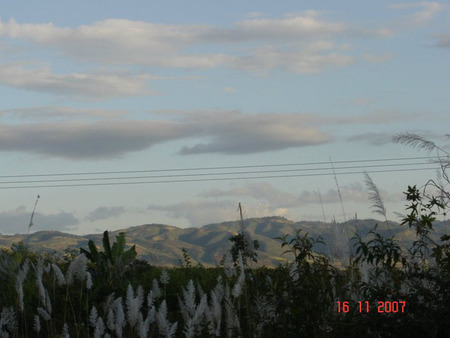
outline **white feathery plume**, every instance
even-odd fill
[[[108,311],[107,320],[107,327],[110,329],[108,330],[114,331],[115,326],[114,315],[112,308],[111,307]]]
[[[265,326],[269,325],[273,326],[275,322],[276,318],[276,310],[274,304],[267,300],[266,296],[260,296],[255,298],[256,312],[259,317],[259,321],[256,327],[256,336],[263,336],[263,330]]]
[[[154,323],[156,320],[156,313],[157,315],[156,307],[153,305],[149,311],[147,315],[147,319],[146,320],[148,319],[150,324]]]
[[[104,333],[105,327],[103,321],[101,317],[98,317],[95,327],[94,336],[94,338],[101,338]]]
[[[200,298],[201,299],[205,293],[200,284],[198,282],[197,285],[197,291]]]
[[[115,293],[113,292],[107,296],[106,299],[103,304],[103,309],[104,313],[107,313],[112,307],[112,305],[115,299]]]
[[[4,325],[10,333],[14,333],[16,331],[17,327],[17,322],[15,313],[13,307],[3,307],[0,316],[0,330]]]
[[[43,308],[42,307],[38,307],[37,310],[38,314],[42,317],[43,320],[48,321],[51,319],[51,318],[47,311]]]
[[[210,298],[210,305],[208,309],[205,313],[208,323],[208,331],[211,336],[221,336],[220,331],[222,316],[222,309],[221,305],[223,297],[223,288],[220,275],[218,278],[218,283],[211,293]]]
[[[149,316],[148,315],[145,321],[143,319],[142,313],[139,313],[138,322],[139,334],[140,338],[147,338],[150,327],[150,325],[151,321]]]
[[[155,279],[153,279],[152,286],[152,291],[151,289],[154,298],[159,298],[161,295],[161,290],[159,286],[158,281]]]
[[[299,279],[298,265],[297,262],[295,262],[290,265],[290,272],[289,274],[291,278],[294,282],[297,282]]]
[[[237,298],[241,295],[243,290],[242,289],[244,285],[245,281],[245,272],[242,255],[240,251],[239,250],[238,262],[239,270],[239,275],[238,280],[234,286],[232,291],[232,295],[236,298]]]
[[[45,294],[46,296],[45,300],[46,298],[45,306],[47,310],[50,316],[52,313],[52,307],[50,297],[48,292],[45,288]]]
[[[92,306],[92,308],[90,312],[89,321],[91,326],[94,327],[96,326],[97,322],[98,312],[95,306]]]
[[[160,280],[163,285],[167,285],[169,282],[170,281],[170,277],[166,269],[163,269],[162,273],[160,277]]]
[[[135,297],[134,293],[133,288],[129,283],[127,290],[127,299],[126,297],[127,314],[128,322],[132,328],[133,327],[137,324],[139,314],[144,300],[143,294],[143,290],[141,286],[138,287]]]
[[[59,267],[54,263],[51,264],[53,265],[51,265],[54,272],[54,273],[58,286],[61,286],[65,284],[65,279],[64,275]]]
[[[226,317],[225,315],[226,322],[227,336],[229,337],[233,334],[236,329],[238,330],[240,326],[238,317],[234,308],[232,305],[232,301],[230,295],[230,290],[228,285],[226,285],[225,288],[224,297],[225,311]]]
[[[62,330],[62,334],[61,334],[63,338],[70,338],[70,336],[67,323],[65,323]]]
[[[125,315],[123,310],[122,299],[120,296],[114,303],[115,321],[115,331],[118,337],[122,337],[122,330],[126,323],[125,320]]]
[[[185,322],[194,315],[196,305],[195,300],[195,288],[192,279],[188,282],[188,283],[187,287],[182,290],[184,299],[178,298],[180,310],[181,313]]]
[[[93,285],[92,276],[90,272],[88,271],[86,271],[86,287],[89,291],[91,289]]]
[[[34,322],[33,326],[34,332],[35,330],[38,334],[40,332],[41,328],[39,315],[35,315],[34,318]]]
[[[175,322],[174,324],[170,324],[170,323],[167,319],[167,305],[165,300],[163,300],[156,316],[156,320],[160,334],[168,338],[172,337],[176,333],[177,325],[179,323]]]
[[[23,283],[29,271],[29,261],[27,258],[19,272],[17,276],[16,285],[15,285],[17,293],[19,297],[19,309],[22,313],[24,309],[24,304],[23,297],[24,299],[23,287]]]
[[[72,261],[66,273],[66,280],[68,285],[72,285],[72,282],[73,284],[75,278],[77,278],[82,282],[84,281],[86,277],[87,267],[87,259],[85,255],[84,254],[80,254]]]
[[[192,280],[190,280],[186,289],[183,289],[183,300],[178,297],[180,309],[185,324],[184,331],[185,337],[192,337],[194,336],[203,317],[205,310],[207,306],[207,298],[204,293],[201,299],[199,305],[196,304],[195,297],[195,289],[194,284]]]
[[[147,305],[149,309],[153,307],[153,304],[155,299],[153,293],[153,291],[151,291],[148,293],[147,300]]]
[[[36,277],[36,281],[38,288],[38,289],[40,301],[45,307],[46,302],[46,298],[45,289],[43,285],[42,279],[43,275],[43,259],[40,257],[37,262],[37,264],[35,267]]]
[[[195,311],[193,317],[188,319],[188,320],[185,324],[184,332],[186,337],[189,338],[197,336],[200,332],[202,328],[201,329],[201,324],[203,317],[204,319],[204,314],[207,308],[207,297],[205,293],[201,299],[197,307],[196,305]]]
[[[362,262],[360,268],[361,278],[364,283],[369,283],[370,277],[369,265],[368,265],[367,261],[363,261],[365,262]]]
[[[223,266],[225,274],[229,279],[235,276],[236,275],[236,271],[233,264],[232,263],[232,259],[231,255],[227,252],[224,256],[224,264]]]

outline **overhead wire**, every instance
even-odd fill
[[[0,178],[9,178],[32,177],[59,176],[88,175],[124,174],[136,173],[151,172],[180,171],[216,170],[227,169],[238,169],[251,168],[272,167],[294,166],[315,165],[329,165],[329,162],[304,162],[300,163],[293,163],[271,164],[246,165],[234,166],[199,167],[187,168],[171,168],[157,169],[135,170],[111,171],[83,172],[61,173],[30,174],[10,175],[0,175]],[[335,164],[348,163],[382,162],[387,161],[419,160],[423,159],[434,160],[432,159],[439,160],[439,157],[422,156],[424,157],[389,158],[377,159],[351,160],[334,161]]]
[[[110,171],[76,173],[13,175],[5,175],[0,177],[5,178],[34,177],[59,176],[71,176],[76,175],[80,176],[142,173],[147,172],[173,172],[217,170],[222,169],[264,168],[314,165],[314,167],[306,168],[266,170],[215,172],[207,172],[180,174],[152,175],[148,176],[105,177],[89,178],[84,177],[76,178],[42,180],[0,181],[0,189],[50,188],[67,187],[110,186],[117,185],[171,183],[239,180],[248,179],[265,179],[298,177],[329,176],[333,175],[329,162],[311,162],[305,163],[262,164],[258,165],[230,166],[195,168],[158,169],[144,170]],[[412,157],[410,158],[399,158],[377,159],[334,161],[333,164],[392,162],[384,164],[338,166],[334,168],[339,175],[360,174],[356,169],[365,169],[364,171],[371,173],[405,172],[438,169],[436,163],[426,162],[392,163],[393,162],[432,159],[432,157]],[[408,165],[408,168],[392,169],[392,167],[403,167]],[[411,168],[411,166],[419,166],[426,165],[426,167]],[[304,172],[296,174],[285,174],[290,172]],[[71,182],[92,182],[90,183],[69,183]],[[317,167],[320,165],[328,165],[328,167]],[[124,182],[123,180],[142,180]],[[13,185],[15,184],[29,184],[27,185]],[[376,171],[372,168],[381,168]],[[154,179],[144,181],[141,179]],[[278,175],[266,175],[268,174],[280,174]],[[100,182],[102,181],[113,181],[111,182]],[[32,185],[29,183],[38,183]]]
[[[268,170],[250,171],[229,172],[201,173],[181,174],[159,175],[141,176],[111,177],[89,178],[79,178],[61,179],[39,180],[9,181],[0,181],[0,184],[9,184],[37,183],[60,182],[91,181],[114,180],[142,179],[155,178],[191,177],[200,176],[236,175],[256,174],[263,173],[263,174],[270,173],[292,172],[330,170],[330,167],[323,167],[321,168],[313,168],[291,169]],[[335,168],[331,167],[332,170],[336,169],[340,170],[345,169],[361,169],[377,167],[386,167],[411,166],[428,164],[430,163],[418,162],[413,163],[389,164],[378,164],[362,166],[343,166]]]

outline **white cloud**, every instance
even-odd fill
[[[237,23],[238,30],[240,38],[260,38],[265,39],[269,38],[284,39],[288,38],[297,40],[301,40],[319,35],[336,35],[343,32],[347,29],[347,25],[344,23],[326,21],[319,18],[319,12],[309,11],[308,12],[297,14],[279,19],[262,19],[260,18],[242,21]]]
[[[121,206],[116,206],[114,207],[99,207],[94,210],[90,212],[86,219],[92,222],[94,222],[100,220],[108,219],[119,216],[125,212],[125,208]]]
[[[353,27],[343,22],[338,22],[324,18],[322,13],[315,11],[307,11],[299,13],[292,13],[282,18],[265,18],[257,17],[237,22],[230,29],[208,25],[172,25],[122,19],[110,19],[72,28],[56,26],[52,24],[42,24],[18,23],[14,20],[0,21],[0,36],[6,37],[12,40],[21,40],[31,43],[30,49],[50,48],[60,54],[79,60],[101,63],[103,65],[141,65],[174,68],[198,68],[227,67],[246,70],[267,71],[277,67],[289,72],[300,73],[315,73],[323,71],[328,67],[341,67],[351,65],[355,59],[351,56],[343,53],[348,42],[337,44],[332,40],[350,39],[361,36],[370,37],[383,37],[392,33],[383,28],[376,29],[360,27]]]
[[[223,197],[238,197],[243,198],[250,197],[258,202],[257,204],[270,206],[271,210],[279,209],[288,210],[292,208],[298,208],[307,205],[313,204],[320,205],[320,200],[318,191],[312,191],[306,190],[297,195],[292,194],[275,187],[268,183],[264,182],[250,182],[227,189],[229,190],[214,189],[201,193],[199,196],[204,198],[215,199]],[[345,185],[340,188],[342,196],[345,201],[357,202],[366,199],[365,191],[360,183]],[[326,204],[331,203],[339,203],[338,192],[334,189],[330,189],[326,192],[321,194],[322,202]]]
[[[340,53],[333,52],[327,53],[322,53],[311,50],[302,50],[288,51],[277,49],[270,47],[255,49],[250,55],[235,59],[232,64],[233,67],[239,69],[257,73],[263,73],[275,68],[280,68],[292,73],[303,74],[310,74],[322,72],[328,67],[342,67],[347,66],[355,62],[355,59],[351,56]]]
[[[71,213],[64,212],[60,212],[56,214],[44,214],[36,211],[33,218],[33,225],[31,228],[31,232],[46,230],[69,231],[73,229],[73,227],[79,224],[79,220]],[[7,234],[26,233],[28,230],[28,226],[30,222],[31,211],[27,211],[25,207],[21,206],[14,210],[0,212],[0,233]]]
[[[402,9],[406,10],[411,9],[418,9],[410,15],[409,19],[412,24],[423,24],[428,22],[432,19],[443,9],[443,4],[436,2],[427,2],[423,1],[423,2],[408,3],[404,3],[394,4],[390,5],[390,8],[397,9]]]
[[[264,182],[251,182],[225,189],[212,189],[198,195],[203,199],[186,201],[167,205],[150,205],[147,209],[152,210],[164,211],[170,217],[186,219],[192,226],[201,226],[209,223],[220,222],[227,220],[239,220],[237,209],[238,202],[242,202],[244,217],[284,216],[290,219],[295,219],[306,213],[311,212],[312,205],[318,210],[320,206],[319,192],[306,190],[296,195],[289,193]],[[366,191],[363,185],[359,183],[343,185],[340,187],[341,195],[344,202],[344,206],[348,203],[368,203]],[[330,208],[335,208],[331,205],[339,205],[340,201],[338,193],[334,188],[321,193],[322,203]],[[385,201],[390,199],[383,189],[381,192]],[[364,179],[361,174],[361,181]]]
[[[57,74],[53,73],[51,69],[47,67],[41,68],[26,68],[19,64],[0,65],[0,84],[11,87],[42,92],[76,98],[98,99],[122,96],[147,95],[153,93],[146,88],[146,75],[141,75],[96,73],[91,74],[85,73]]]
[[[237,216],[236,210],[237,204],[233,201],[221,201],[217,202],[209,201],[197,201],[186,201],[174,204],[164,206],[158,205],[149,205],[147,210],[153,210],[164,211],[169,217],[187,219],[192,226],[201,226],[216,222],[228,220],[235,220]]]
[[[262,201],[277,208],[285,209],[289,207],[295,207],[299,205],[299,199],[294,195],[273,187],[271,184],[264,182],[251,182],[238,186],[236,186],[228,190],[214,189],[200,194],[199,196],[205,198],[232,197],[251,197],[254,199]]]

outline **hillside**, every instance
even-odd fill
[[[182,256],[182,249],[185,248],[193,261],[208,265],[218,265],[226,251],[230,249],[231,245],[229,237],[239,232],[240,226],[238,220],[220,223],[212,224],[197,228],[180,228],[173,226],[161,224],[148,224],[132,227],[127,229],[110,232],[110,239],[114,240],[120,231],[125,231],[128,245],[135,244],[139,258],[147,260],[152,265],[179,265],[179,261]],[[348,221],[346,225],[304,221],[295,222],[282,217],[246,218],[245,227],[252,237],[259,241],[258,261],[260,265],[275,266],[285,261],[287,256],[283,256],[280,241],[275,239],[285,234],[292,235],[299,229],[308,233],[313,237],[322,236],[327,246],[317,244],[316,251],[332,256],[342,248],[338,229],[344,229],[349,237],[353,237],[356,229],[363,237],[378,221],[372,219]],[[95,234],[80,236],[54,231],[40,231],[29,235],[0,236],[0,248],[9,248],[12,244],[21,241],[36,251],[56,251],[86,247],[89,240],[94,240],[97,245],[101,245],[102,234]],[[404,247],[414,238],[414,230],[389,221],[390,230]],[[436,240],[441,233],[448,232],[450,222],[436,222]],[[386,224],[380,223],[378,230],[385,235],[389,234]]]

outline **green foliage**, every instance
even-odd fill
[[[257,261],[257,252],[255,251],[259,249],[259,243],[256,239],[252,241],[249,234],[245,231],[241,231],[241,232],[237,234],[230,237],[229,239],[233,244],[230,250],[234,264],[237,265],[238,258],[240,252],[245,266],[247,265],[247,258],[256,263]]]
[[[122,279],[126,270],[135,259],[137,255],[135,245],[125,251],[125,233],[121,232],[116,238],[116,241],[111,246],[109,238],[108,231],[105,231],[103,235],[103,240],[102,240],[104,251],[98,251],[94,241],[90,240],[88,244],[89,251],[81,247],[79,252],[85,254],[88,259],[93,263],[97,271],[97,275],[107,276],[107,282],[115,288],[125,285]]]
[[[354,239],[354,253],[348,267],[333,266],[327,257],[317,252],[319,244],[326,245],[321,237],[315,238],[300,230],[277,237],[288,260],[274,269],[262,267],[252,268],[245,264],[245,259],[257,261],[258,242],[250,239],[244,231],[230,238],[234,264],[213,268],[192,265],[191,258],[184,248],[180,267],[164,269],[136,259],[135,246],[125,249],[125,233],[121,233],[111,245],[107,231],[103,236],[103,251],[99,250],[93,241],[88,242],[88,249],[80,249],[81,256],[71,253],[49,255],[35,253],[21,243],[0,252],[0,334],[15,337],[60,337],[66,324],[71,337],[92,337],[108,335],[112,337],[161,336],[188,337],[361,337],[450,337],[450,234],[445,234],[438,239],[434,233],[437,216],[445,215],[448,203],[429,195],[415,186],[409,186],[405,193],[407,214],[402,221],[403,226],[415,230],[413,244],[403,249],[395,235],[386,236],[375,224],[365,237],[356,232]],[[387,304],[403,302],[406,306],[399,311],[378,312]],[[32,321],[37,317],[40,321],[40,329],[38,334]]]
[[[281,248],[286,246],[289,248],[282,254],[290,253],[294,255],[296,263],[305,263],[309,259],[315,259],[316,255],[312,249],[317,244],[324,244],[323,240],[320,236],[315,239],[310,237],[308,233],[304,234],[301,234],[302,229],[298,229],[294,237],[288,240],[289,235],[287,234],[281,237],[276,238],[281,241]]]
[[[187,250],[184,248],[182,248],[182,250],[183,256],[181,260],[180,258],[180,263],[181,267],[186,268],[191,268],[192,266],[192,261],[191,263],[192,258],[188,255]]]
[[[405,260],[402,256],[402,250],[400,246],[393,236],[389,238],[387,238],[376,232],[376,224],[375,227],[369,231],[369,235],[373,238],[366,242],[363,241],[358,233],[354,238],[357,242],[353,245],[356,247],[356,251],[354,263],[365,262],[375,265],[381,264],[385,269],[391,269],[401,262],[405,263]]]

